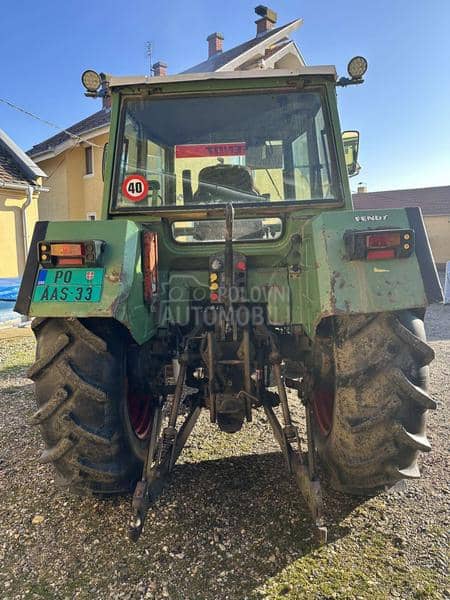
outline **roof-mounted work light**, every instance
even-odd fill
[[[83,85],[86,89],[88,95],[92,95],[96,94],[101,85],[101,78],[99,74],[93,70],[87,70],[83,72],[81,79]]]
[[[341,86],[345,86],[349,85],[360,84],[364,82],[363,77],[367,70],[368,66],[368,62],[364,57],[360,56],[354,56],[349,62],[347,68],[348,73],[351,78],[342,77],[338,80],[337,85]]]
[[[367,70],[368,66],[368,62],[363,56],[357,56],[352,58],[348,64],[347,69],[348,73],[353,80],[359,80],[363,77]]]

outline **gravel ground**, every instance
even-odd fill
[[[42,445],[39,432],[26,424],[34,409],[32,384],[24,375],[34,356],[33,338],[0,339],[0,598],[24,598],[143,598],[185,600],[340,598],[450,598],[446,580],[450,491],[446,481],[448,461],[450,374],[450,306],[431,306],[426,321],[429,338],[437,356],[432,365],[432,393],[439,406],[429,417],[429,436],[434,450],[421,458],[422,479],[370,500],[357,500],[330,491],[325,484],[324,495],[330,542],[320,549],[314,545],[309,514],[292,480],[286,476],[282,459],[262,415],[232,438],[214,429],[203,415],[165,493],[149,515],[144,534],[136,546],[126,539],[126,525],[130,515],[130,497],[105,501],[67,496],[54,485],[52,468],[36,461]]]

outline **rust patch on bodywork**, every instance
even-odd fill
[[[112,270],[106,273],[105,279],[112,283],[117,283],[122,280],[121,279],[121,271],[117,270]]]
[[[336,289],[337,283],[342,274],[338,271],[333,271],[330,281],[330,302],[333,313],[336,311]],[[341,288],[345,285],[345,281],[342,280],[339,285],[339,288]]]

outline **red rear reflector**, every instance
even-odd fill
[[[81,244],[63,243],[65,244],[51,244],[51,249],[50,253],[54,256],[76,256],[78,257],[83,255],[83,248]]]
[[[390,259],[395,258],[396,254],[394,249],[384,249],[382,250],[369,250],[367,253],[367,260],[371,260]]]
[[[390,248],[395,246],[399,246],[401,242],[401,238],[400,233],[375,233],[367,236],[366,240],[367,248]]]
[[[360,260],[401,259],[410,257],[413,253],[415,244],[414,239],[414,231],[410,229],[391,229],[377,230],[373,229],[371,230],[347,230],[344,234],[344,240],[346,251],[346,257],[350,260]]]
[[[81,257],[79,258],[74,257],[70,258],[58,257],[57,262],[58,266],[80,265],[83,265],[83,260]]]

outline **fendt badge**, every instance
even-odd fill
[[[354,217],[355,221],[360,222],[380,221],[384,221],[388,219],[388,215],[358,215]]]

